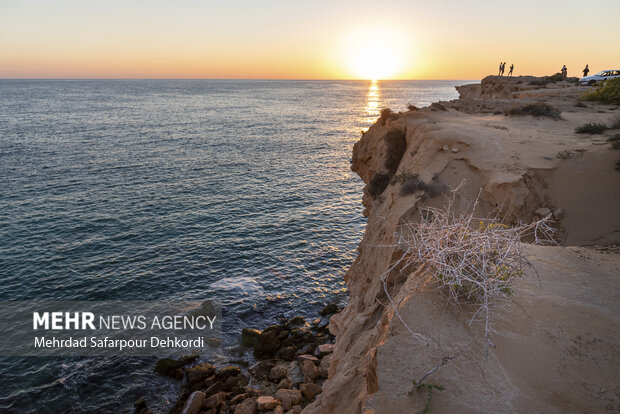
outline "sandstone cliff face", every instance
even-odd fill
[[[591,121],[609,121],[615,115],[606,107],[575,109],[575,90],[571,87],[522,88],[528,79],[513,78],[512,82],[490,80],[479,85],[458,88],[463,99],[443,104],[447,111],[431,108],[400,114],[371,127],[354,147],[352,168],[367,184],[363,201],[368,222],[357,258],[345,277],[351,295],[346,309],[331,319],[330,330],[337,339],[323,393],[304,413],[401,413],[424,412],[429,398],[426,390],[414,389],[412,382],[445,361],[426,381],[446,388],[432,393],[432,412],[603,412],[620,408],[620,387],[616,379],[620,347],[619,254],[612,248],[558,247],[527,247],[533,267],[517,284],[513,298],[504,304],[493,340],[495,345],[486,357],[478,323],[469,323],[472,315],[447,305],[444,296],[434,288],[423,268],[406,272],[388,271],[385,286],[380,278],[403,253],[394,246],[397,225],[417,220],[420,205],[440,206],[446,199],[423,189],[405,194],[396,176],[416,174],[422,182],[435,188],[461,187],[455,205],[457,209],[467,209],[479,198],[476,209],[479,216],[497,215],[507,223],[530,222],[540,207],[556,210],[561,241],[566,245],[608,245],[620,242],[620,222],[616,211],[620,201],[620,174],[613,169],[616,155],[594,139],[574,135],[574,126]],[[493,106],[527,102],[533,97],[546,100],[562,109],[562,120],[508,117],[494,113]],[[385,136],[396,133],[405,137],[406,148],[397,155],[397,168],[390,172],[385,160],[395,157]],[[379,196],[369,186],[378,172],[393,177]],[[412,335],[408,328],[434,340],[425,343]],[[555,156],[560,151],[568,151],[574,156],[563,161]]]

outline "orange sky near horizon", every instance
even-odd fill
[[[525,0],[517,4],[498,4],[487,0],[426,2],[418,4],[398,0],[384,1],[379,8],[376,2],[356,1],[331,2],[318,0],[310,5],[279,0],[267,0],[263,3],[241,0],[227,2],[183,0],[173,2],[136,0],[131,2],[113,0],[105,2],[66,0],[51,2],[40,0],[0,1],[0,78],[187,78],[314,79],[479,79],[489,74],[496,74],[500,60],[516,64],[515,74],[547,75],[558,72],[562,65],[567,64],[570,76],[578,76],[587,62],[592,71],[620,67],[620,53],[614,42],[602,40],[620,38],[620,1],[602,0],[598,8],[607,12],[594,15],[582,11],[584,3],[550,0]]]

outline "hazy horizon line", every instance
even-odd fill
[[[12,77],[6,78],[0,77],[0,80],[87,80],[199,80],[244,81],[358,81],[362,82],[375,81],[479,81],[480,79],[434,78],[380,79],[367,79],[323,78],[168,78],[164,77],[160,78],[156,77],[151,78],[149,77],[142,78],[136,77]],[[525,75],[529,77],[534,75]]]

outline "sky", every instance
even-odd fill
[[[515,75],[550,75],[567,65],[570,76],[578,76],[586,63],[592,71],[620,68],[620,0],[598,0],[594,2],[547,0],[496,1],[480,0],[384,0],[380,1],[294,0],[201,0],[108,0],[104,1],[74,0],[0,0],[0,78],[203,78],[250,79],[477,79],[496,73],[500,60],[515,65]]]

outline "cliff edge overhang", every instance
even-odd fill
[[[346,413],[408,413],[425,411],[431,394],[433,412],[601,412],[620,408],[620,390],[616,382],[620,304],[618,298],[620,259],[616,245],[620,242],[620,174],[615,168],[619,152],[611,150],[606,135],[578,135],[574,129],[586,123],[614,124],[620,115],[614,106],[577,102],[585,89],[570,82],[545,82],[533,77],[498,78],[492,75],[479,84],[456,87],[461,98],[406,112],[382,116],[353,147],[352,168],[366,184],[363,200],[368,223],[358,256],[345,277],[351,295],[346,309],[331,319],[330,330],[337,339],[323,393],[303,412]],[[396,228],[403,223],[415,223],[423,207],[440,207],[446,203],[446,190],[459,187],[454,206],[457,213],[474,207],[478,217],[495,217],[507,226],[530,222],[543,214],[554,221],[559,246],[525,246],[531,266],[517,282],[512,296],[502,304],[492,348],[485,354],[478,321],[466,310],[451,307],[422,268],[389,271],[403,253],[396,244]],[[522,116],[524,106],[545,104],[551,112],[537,116]],[[416,382],[431,370],[426,382],[439,388],[415,387]],[[409,328],[433,340],[433,346],[415,339]]]

